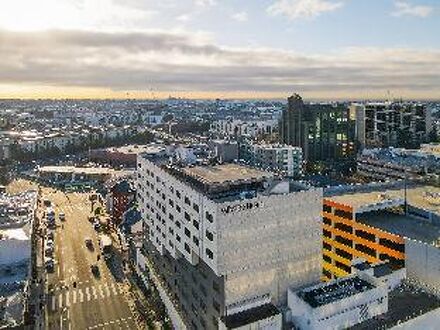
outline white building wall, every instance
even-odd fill
[[[440,247],[438,247],[414,240],[406,238],[405,241],[405,265],[407,272],[407,278],[416,280],[428,290],[432,293],[440,296]]]
[[[303,330],[341,329],[345,329],[378,315],[385,314],[388,310],[388,291],[386,285],[380,285],[372,289],[329,304],[313,308],[298,296],[293,290],[289,290],[288,295],[288,305],[291,312],[291,318],[294,325]]]
[[[296,288],[317,283],[320,279],[322,252],[321,227],[322,189],[311,190],[282,195],[263,196],[243,201],[225,203],[218,205],[217,214],[218,223],[217,227],[219,240],[218,245],[218,272],[226,275],[227,280],[225,284],[226,306],[258,296],[270,295],[276,303],[285,303],[287,299],[287,289],[290,285]],[[222,213],[226,206],[234,207],[251,204],[253,208],[227,214]]]

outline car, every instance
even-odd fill
[[[99,222],[97,220],[94,224],[94,229],[97,231],[99,231],[101,227]]]
[[[85,241],[86,247],[91,250],[94,250],[94,247],[92,239],[88,238],[86,238]]]
[[[55,265],[53,258],[46,258],[45,261],[45,267],[47,271],[52,272],[53,272],[54,268],[54,263]]]
[[[52,256],[54,252],[54,251],[53,247],[47,246],[46,245],[45,252],[45,256],[48,257]]]
[[[98,265],[94,264],[90,266],[92,274],[96,277],[100,277],[100,271]]]
[[[66,220],[65,215],[65,213],[61,212],[59,214],[59,220],[61,221],[65,221]]]
[[[47,247],[51,247],[53,248],[55,244],[54,245],[54,240],[52,239],[47,239],[46,241],[46,245]]]
[[[89,215],[88,220],[90,223],[94,223],[95,221],[95,217],[94,216],[90,216]]]
[[[47,240],[52,240],[53,242],[54,238],[54,231],[48,231],[46,235]]]

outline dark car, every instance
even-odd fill
[[[100,271],[98,265],[94,264],[89,267],[91,267],[91,271],[94,276],[96,277],[100,277]]]

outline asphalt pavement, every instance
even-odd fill
[[[102,256],[98,262],[100,253],[98,234],[88,220],[91,210],[91,204],[87,193],[66,193],[49,188],[42,188],[42,199],[48,198],[54,205],[56,216],[54,267],[53,272],[46,273],[46,329],[140,329],[139,323],[136,319],[137,315],[132,302],[128,293],[129,287],[123,273],[114,271],[119,267],[108,267],[109,262],[118,263],[117,258],[107,262]],[[91,270],[93,263],[99,267],[99,276],[94,275]],[[92,239],[94,249],[88,248],[85,243],[86,238]],[[60,221],[58,216],[61,211],[66,215],[66,221]]]

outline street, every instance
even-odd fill
[[[53,272],[46,272],[46,329],[140,329],[140,323],[136,320],[137,314],[132,302],[128,293],[129,288],[116,255],[108,262],[101,256],[98,262],[98,257],[101,253],[98,240],[98,235],[88,220],[91,210],[91,204],[88,193],[66,193],[49,188],[42,188],[41,200],[47,199],[51,201],[55,210],[56,218],[54,264]],[[98,264],[99,274],[93,274],[90,267],[94,264]],[[85,241],[89,237],[93,242],[93,247],[87,247]],[[60,221],[59,212],[65,213],[66,221]],[[41,204],[39,212],[46,208]]]

